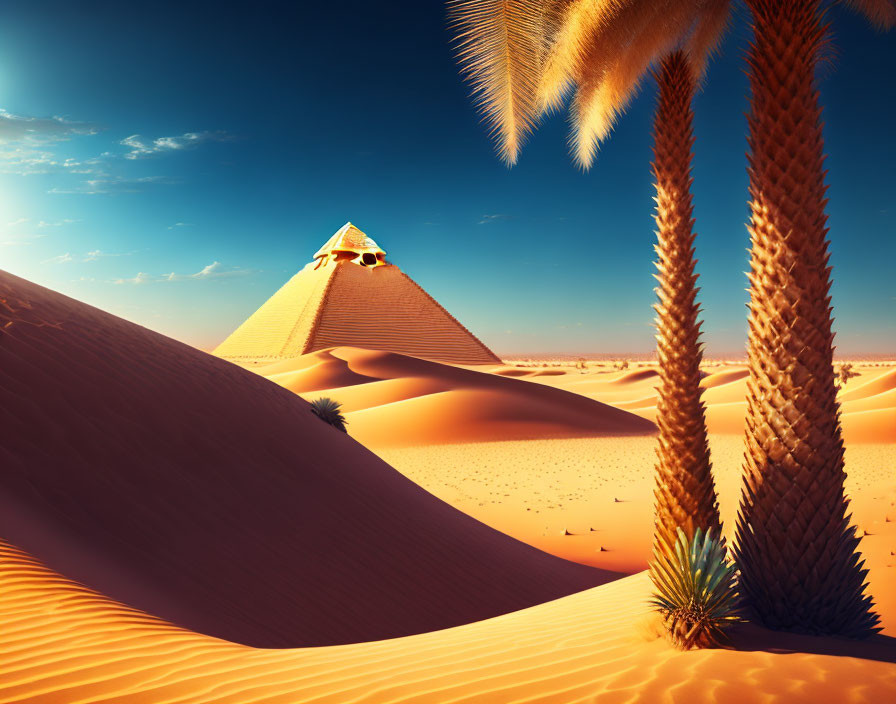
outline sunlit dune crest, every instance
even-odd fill
[[[341,402],[349,420],[351,434],[364,444],[374,447],[496,440],[520,440],[557,437],[629,436],[654,433],[653,423],[634,414],[565,390],[532,384],[502,375],[442,364],[395,353],[346,347],[338,347],[270,365],[252,368],[271,380],[311,400],[320,396],[331,396]]]

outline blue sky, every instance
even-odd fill
[[[651,351],[653,290],[650,143],[653,84],[646,84],[587,174],[578,170],[567,155],[565,115],[548,118],[526,146],[518,165],[507,170],[496,156],[456,70],[440,2],[338,2],[311,9],[300,3],[180,3],[5,1],[0,36],[0,267],[202,348],[212,348],[294,273],[335,230],[349,219],[378,241],[390,257],[498,353],[618,353]],[[896,354],[896,178],[896,140],[890,123],[896,108],[896,36],[877,33],[855,14],[834,7],[834,61],[822,69],[837,339],[840,354]],[[745,143],[746,82],[743,54],[749,31],[741,11],[696,103],[695,195],[705,337],[709,355],[740,354],[745,346],[747,261]]]

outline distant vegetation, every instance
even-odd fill
[[[340,411],[341,404],[327,397],[323,397],[316,400],[311,403],[311,411],[320,419],[347,434],[346,425],[347,421]]]
[[[845,384],[850,378],[860,376],[860,373],[853,370],[853,364],[849,363],[845,363],[839,366],[838,374],[841,385]]]

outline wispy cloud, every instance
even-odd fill
[[[196,273],[183,275],[172,272],[165,277],[165,280],[170,281],[196,280],[213,279],[230,278],[247,275],[254,272],[248,269],[236,268],[224,269],[220,262],[215,261]]]
[[[119,285],[130,284],[139,285],[149,283],[155,280],[152,276],[144,272],[139,272],[135,277],[128,279],[117,279],[112,282]]]
[[[11,228],[29,222],[28,218],[21,217],[13,221],[8,222],[6,225],[7,228]]]
[[[178,222],[177,222],[172,225],[168,226],[167,230],[177,229],[175,228],[192,227],[194,223]]]
[[[25,234],[19,233],[13,233],[6,236],[5,240],[0,240],[0,246],[17,246],[30,245],[36,240],[45,237],[46,235],[42,233],[29,233]]]
[[[82,255],[74,255],[69,252],[51,258],[43,261],[42,263],[54,263],[59,264],[73,262],[89,262],[96,261],[103,258],[129,256],[133,255],[136,252],[111,253],[96,249],[88,252]]]
[[[71,188],[54,187],[47,192],[53,194],[85,194],[89,195],[104,194],[132,193],[140,191],[142,186],[149,184],[169,184],[177,182],[166,177],[156,176],[147,176],[134,178],[115,177],[92,179],[87,180],[76,186]]]
[[[136,251],[126,252],[106,252],[96,249],[85,254],[82,261],[89,262],[105,258],[110,258],[127,256],[131,256],[136,253]]]
[[[481,219],[476,223],[479,225],[483,225],[487,224],[492,223],[499,220],[509,219],[511,217],[510,215],[498,213],[499,214],[486,214],[482,215]]]
[[[13,114],[4,109],[0,108],[0,143],[27,141],[33,143],[51,143],[66,139],[74,135],[93,135],[99,131],[99,127],[93,123],[72,121],[58,116],[43,118]]]
[[[203,280],[211,280],[233,278],[254,274],[254,270],[237,267],[227,269],[217,260],[197,272],[188,274],[181,274],[173,272],[160,276],[153,276],[145,272],[140,272],[133,278],[116,279],[112,283],[119,284],[133,284],[137,285],[151,283],[158,283]]]
[[[211,131],[188,132],[178,136],[168,137],[160,137],[149,141],[137,134],[127,137],[120,142],[123,146],[130,147],[130,151],[124,155],[126,159],[133,160],[166,152],[179,151],[191,148],[203,143],[228,141],[233,139],[226,131]]]
[[[234,138],[225,131],[193,131],[174,136],[165,136],[149,139],[134,134],[118,141],[118,147],[100,152],[97,156],[77,157],[64,153],[63,143],[80,136],[92,136],[100,133],[101,127],[95,123],[71,120],[61,116],[43,117],[16,115],[0,107],[0,174],[10,174],[23,176],[52,174],[70,178],[61,181],[48,190],[49,193],[90,195],[103,194],[130,193],[141,190],[149,183],[175,183],[162,176],[123,175],[124,160],[135,160],[151,156],[188,150],[205,143],[229,141]]]
[[[41,228],[60,227],[64,225],[74,223],[79,221],[75,219],[63,219],[58,221],[46,221],[42,220],[37,223],[36,227]]]
[[[55,145],[79,135],[96,135],[101,129],[93,123],[72,121],[58,116],[46,118],[16,115],[0,108],[0,173],[23,175],[43,174],[59,172],[78,173],[98,173],[97,160],[82,161],[70,158],[57,157],[54,150]]]
[[[74,261],[74,257],[70,253],[66,252],[66,253],[48,259],[43,261],[44,264],[51,263],[57,264],[68,263]]]

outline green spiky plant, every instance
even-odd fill
[[[311,411],[320,419],[347,434],[346,425],[347,421],[340,411],[341,404],[327,397],[323,397],[315,400],[311,404]]]
[[[656,590],[650,604],[663,615],[665,626],[674,645],[683,649],[718,647],[727,642],[726,630],[740,619],[735,567],[727,559],[724,545],[716,536],[715,531],[697,528],[691,541],[679,528],[674,557],[655,560],[650,574]]]

